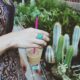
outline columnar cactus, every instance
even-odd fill
[[[35,0],[30,0],[30,6],[34,6],[36,4]]]
[[[25,0],[22,0],[22,4],[24,5],[25,4]]]
[[[66,56],[64,62],[65,65],[66,63],[68,67],[70,67],[72,58],[73,56],[74,51],[73,46],[69,46],[68,51],[67,49]]]
[[[70,44],[70,39],[68,34],[65,34],[64,37],[64,47],[67,52],[67,50]]]
[[[56,51],[58,45],[58,41],[61,35],[61,27],[60,23],[57,22],[54,26],[53,31],[53,48],[55,53]]]
[[[78,46],[80,38],[80,30],[79,26],[76,26],[74,29],[72,40],[72,44],[74,49],[74,55],[75,57],[78,53]]]
[[[56,61],[59,63],[60,62],[64,63],[63,62],[64,58],[64,36],[60,36],[58,43],[58,45],[56,53]],[[61,60],[62,60],[63,61],[61,61]]]
[[[55,63],[55,59],[53,50],[51,46],[48,46],[46,50],[45,57],[46,61],[49,63]]]

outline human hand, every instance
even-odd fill
[[[49,34],[46,32],[45,31],[32,28],[28,28],[23,30],[19,32],[17,32],[15,33],[14,40],[16,44],[16,47],[25,48],[39,47],[46,46],[47,45],[47,41],[49,41]],[[37,39],[37,36],[39,33],[43,35],[43,39]]]

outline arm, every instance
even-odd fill
[[[1,56],[2,52],[11,47],[20,48],[26,48],[37,47],[46,46],[46,41],[49,41],[49,36],[48,38],[49,34],[48,33],[44,31],[31,28],[27,28],[29,29],[25,29],[23,30],[18,32],[14,32],[4,35],[0,37],[0,54]],[[38,33],[44,34],[43,35],[43,39],[41,40],[36,38]]]
[[[16,43],[15,43],[13,38],[14,34],[15,33],[11,33],[1,36],[0,37],[0,55],[7,49],[13,47],[17,46],[16,45]]]

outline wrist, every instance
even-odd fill
[[[12,32],[14,33],[11,33],[10,38],[10,47],[18,48],[16,47],[18,47],[17,45],[17,41],[16,37],[17,39],[16,34],[17,36],[16,32]]]
[[[15,37],[16,33],[14,32],[7,34],[6,37],[7,35],[6,39],[6,43],[8,48],[14,47],[15,49],[17,47],[16,40],[15,42]]]

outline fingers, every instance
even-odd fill
[[[45,36],[47,35],[42,34],[43,36],[42,40],[46,41],[46,42],[50,41],[50,40],[49,36]],[[39,33],[35,34],[35,39],[39,39],[37,37]]]
[[[47,45],[46,41],[37,39],[35,39],[34,38],[33,43],[41,46],[46,46]]]
[[[33,44],[35,43],[31,44],[30,48],[34,48],[33,47],[37,48],[41,48],[43,47],[38,44]]]
[[[50,40],[49,37],[48,37],[44,35],[43,36],[43,40],[47,42]]]
[[[41,33],[44,35],[49,36],[49,33],[45,31],[41,30],[39,30],[36,32]]]

